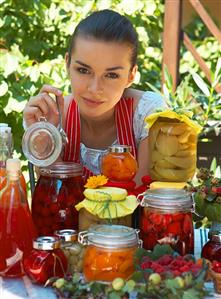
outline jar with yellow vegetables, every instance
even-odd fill
[[[79,240],[82,244],[87,245],[83,261],[83,273],[87,281],[99,280],[100,281],[111,281],[118,277],[126,279],[135,271],[133,261],[135,252],[140,243],[138,233],[135,229],[119,225],[98,225],[91,228],[86,232],[79,232]]]
[[[67,272],[72,274],[75,272],[82,272],[83,259],[84,253],[84,246],[78,242],[78,232],[72,229],[62,229],[64,230],[59,230],[55,232],[55,235],[60,238],[61,242],[61,248],[65,255],[67,259],[68,264],[68,268]]]
[[[196,168],[197,136],[201,129],[199,125],[192,120],[185,114],[179,114],[174,111],[167,110],[162,112],[155,113],[146,118],[146,122],[148,123],[149,131],[150,157],[150,175],[153,180],[171,182],[185,182],[191,179],[194,175]]]
[[[79,211],[79,231],[88,230],[91,226],[99,224],[115,224],[119,225],[132,226],[132,214],[138,205],[138,201],[134,195],[128,195],[127,190],[122,188],[112,187],[98,187],[94,189],[90,188],[85,189],[84,193],[85,199],[75,206],[76,210]]]

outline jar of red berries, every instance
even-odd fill
[[[66,273],[67,269],[67,261],[66,257],[63,252],[60,248],[61,243],[58,237],[47,236],[37,237],[39,238],[34,239],[33,244],[33,249],[30,254],[23,260],[23,264],[25,273],[29,276],[32,281],[36,283],[43,284],[51,277],[64,277]]]
[[[83,200],[83,189],[82,168],[79,164],[71,162],[60,162],[44,168],[40,168],[40,175],[34,191],[32,202],[32,209],[33,219],[39,235],[53,235],[55,230],[64,229],[73,229],[78,230],[78,213],[74,206],[82,200]]]
[[[209,241],[203,246],[201,256],[202,254],[202,257],[211,261],[216,261],[221,262],[221,231],[210,231],[209,236]]]
[[[140,235],[143,242],[143,246],[145,249],[152,250],[156,244],[168,244],[181,255],[193,253],[194,247],[194,234],[192,218],[192,213],[193,203],[192,198],[189,193],[184,190],[169,188],[162,188],[158,189],[148,189],[145,193],[141,203],[142,209],[140,223]]]

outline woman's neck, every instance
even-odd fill
[[[90,119],[85,117],[81,114],[81,142],[87,146],[88,147],[98,149],[103,149],[109,146],[116,140],[117,136],[115,123],[114,110],[113,113],[106,115],[105,114],[105,118]]]

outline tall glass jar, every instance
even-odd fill
[[[84,246],[78,242],[78,235],[77,231],[70,229],[66,229],[62,230],[55,231],[55,235],[59,237],[61,241],[61,248],[63,251],[67,259],[68,263],[68,273],[74,274],[72,273],[77,272],[82,272],[83,259],[84,253]]]
[[[149,135],[150,155],[150,175],[153,180],[172,182],[185,182],[193,178],[196,168],[196,159],[197,137],[196,130],[187,124],[175,119],[160,118],[151,126]]]
[[[108,152],[102,157],[101,164],[101,171],[103,175],[107,176],[110,180],[115,181],[129,181],[133,179],[136,174],[137,170],[137,164],[136,160],[131,153],[131,146],[123,145],[114,145],[116,146],[111,146],[108,148]]]
[[[29,255],[24,258],[23,263],[24,268],[25,272],[30,278],[33,282],[41,284],[45,284],[47,280],[52,277],[64,277],[66,273],[67,269],[67,261],[65,256],[63,252],[60,248],[60,241],[58,237],[45,236],[34,239],[33,244],[33,249]]]
[[[215,260],[221,262],[221,231],[211,231],[209,235],[209,241],[203,246],[201,256],[202,254],[202,257],[211,261],[211,262]]]
[[[134,272],[134,266],[133,262],[134,254],[139,245],[138,232],[132,228],[119,225],[99,225],[92,227],[86,232],[79,232],[79,241],[83,244],[87,245],[83,261],[83,273],[87,281],[97,280],[102,281],[112,281],[113,279],[118,277],[126,279]]]
[[[46,168],[40,168],[40,176],[34,191],[32,203],[32,209],[33,219],[36,225],[39,235],[52,235],[55,230],[64,229],[73,229],[78,230],[78,213],[74,206],[83,199],[83,192],[82,167],[78,164],[70,162],[58,162]]]
[[[143,241],[143,245],[145,249],[152,250],[156,244],[168,244],[181,255],[192,254],[194,249],[194,234],[192,218],[192,213],[193,203],[190,194],[184,190],[169,188],[161,188],[159,189],[151,189],[147,190],[141,203],[142,211],[140,222],[141,238]]]

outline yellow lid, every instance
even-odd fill
[[[150,184],[150,189],[163,188],[170,188],[183,189],[186,185],[188,183],[184,182],[165,182],[155,181]]]

